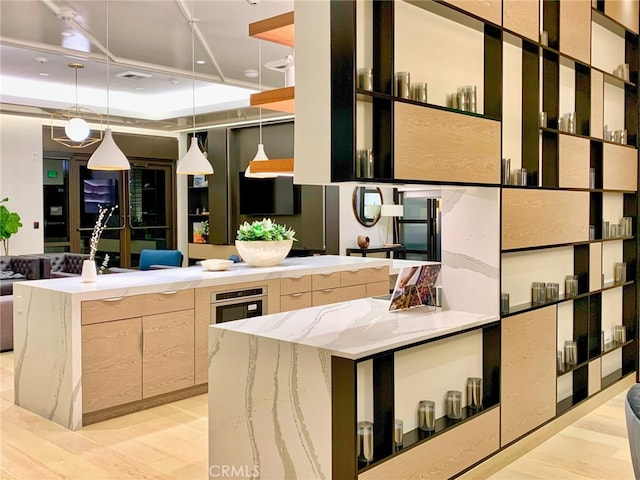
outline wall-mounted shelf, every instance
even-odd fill
[[[250,97],[250,106],[254,107],[291,113],[295,113],[295,87],[285,87],[252,94]]]
[[[265,19],[255,22],[249,24],[249,36],[252,37],[291,47],[294,47],[295,41],[294,18],[294,11],[286,13]]]

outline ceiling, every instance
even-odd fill
[[[259,69],[259,51],[262,56],[262,83],[264,89],[284,87],[284,74],[263,67],[266,62],[283,59],[293,51],[289,48],[248,37],[248,23],[293,10],[292,0],[0,0],[0,99],[2,112],[47,117],[53,111],[70,107],[76,104],[103,114],[110,113],[110,123],[172,131],[191,128],[194,100],[197,114],[196,127],[258,118],[258,110],[249,107],[249,94],[259,89],[259,77],[247,78],[245,71]],[[193,32],[195,59],[205,61],[192,71],[192,37],[191,18],[195,19]],[[84,68],[78,70],[76,90],[75,71],[67,65],[73,62],[83,63]],[[130,79],[117,76],[129,71],[144,78]],[[280,116],[278,112],[263,111],[263,117]]]

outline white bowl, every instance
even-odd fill
[[[236,240],[235,245],[241,258],[248,264],[255,267],[274,266],[281,262],[288,254],[292,246],[293,239],[288,240],[274,241],[242,241]]]
[[[230,260],[220,259],[207,259],[200,262],[203,267],[207,270],[212,271],[221,271],[229,269],[234,262]]]

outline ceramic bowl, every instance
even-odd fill
[[[242,241],[236,240],[235,245],[241,258],[248,264],[255,267],[274,266],[280,263],[287,255],[292,246],[294,240],[273,241]]]
[[[212,271],[221,271],[229,269],[234,262],[230,260],[220,259],[207,259],[200,262],[203,267],[207,270]]]

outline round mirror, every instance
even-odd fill
[[[380,213],[382,202],[382,193],[379,187],[355,187],[353,192],[352,201],[354,214],[359,223],[366,227],[370,227],[376,224],[380,217]]]

